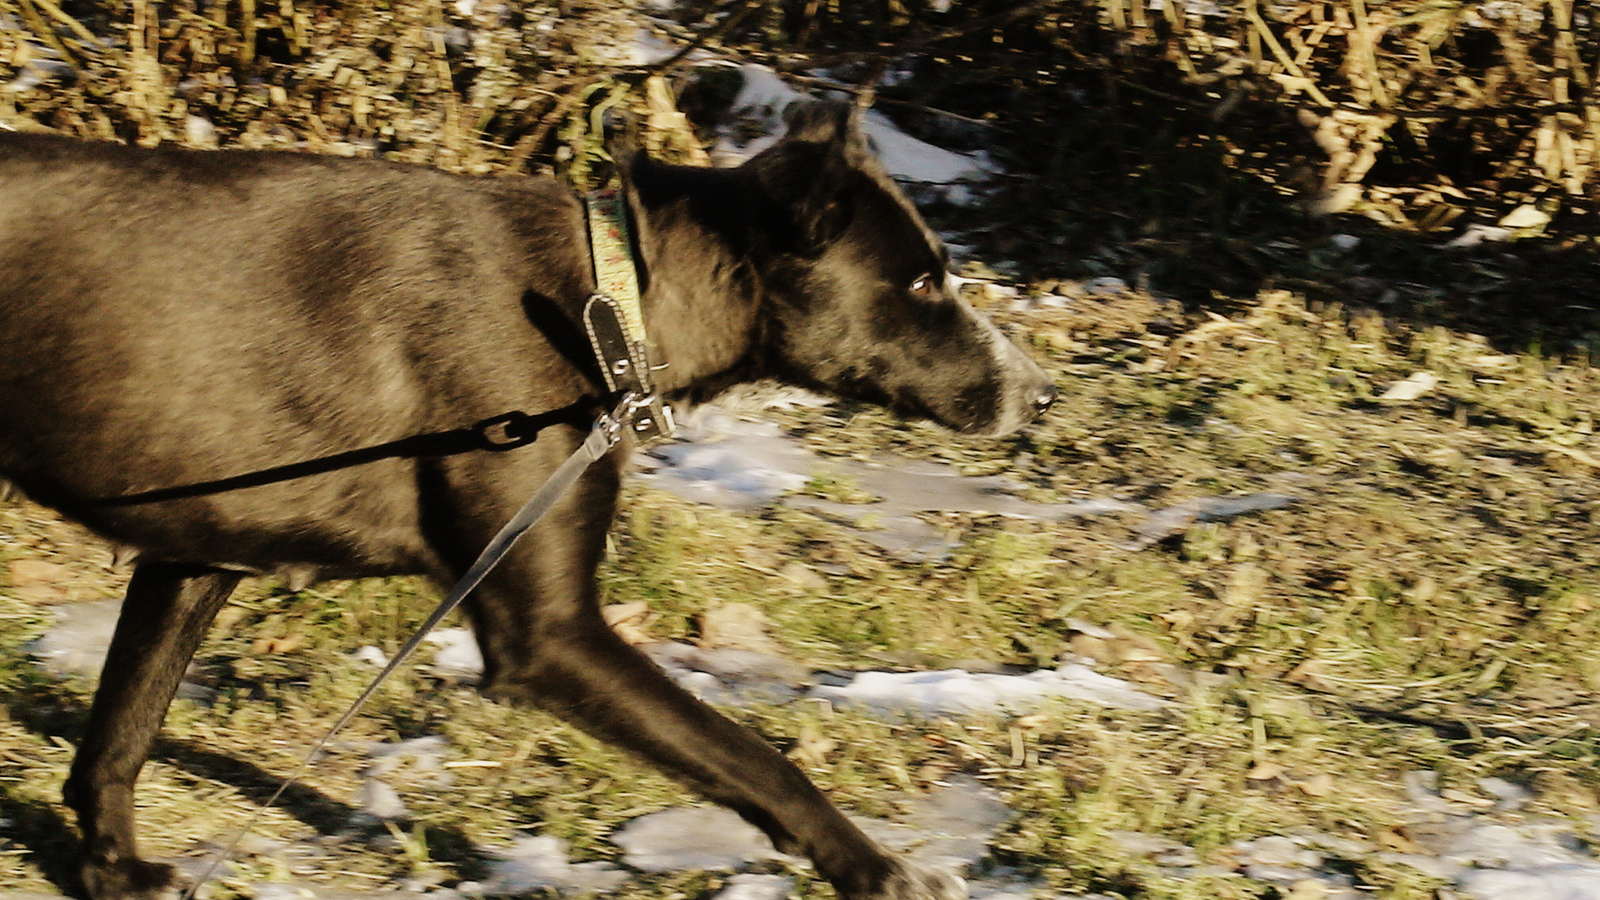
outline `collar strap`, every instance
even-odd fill
[[[655,390],[648,356],[637,269],[632,251],[626,202],[620,191],[610,190],[587,195],[584,203],[597,291],[586,303],[583,314],[585,327],[609,391],[622,395],[623,420],[636,439],[670,435],[675,425],[670,407],[665,405]]]
[[[584,200],[597,292],[614,300],[621,313],[629,340],[640,345],[645,344],[645,332],[637,267],[633,255],[633,246],[629,227],[627,203],[622,191],[614,188],[588,194]]]

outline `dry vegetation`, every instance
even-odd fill
[[[996,203],[960,221],[984,257],[1031,293],[1066,302],[992,311],[1057,374],[1064,400],[1033,433],[1001,443],[961,439],[855,408],[790,413],[784,422],[824,454],[905,453],[1023,478],[1039,500],[1114,495],[1153,506],[1271,489],[1298,497],[1291,508],[1215,523],[1133,550],[1136,521],[1112,518],[1045,524],[951,515],[940,522],[964,540],[952,558],[923,565],[897,564],[821,519],[787,509],[746,517],[631,488],[604,579],[611,600],[649,599],[659,637],[693,636],[697,615],[735,598],[764,608],[785,651],[811,666],[928,666],[962,659],[1032,668],[1074,652],[1182,702],[1178,713],[1117,713],[1066,705],[1030,719],[889,723],[807,707],[735,712],[804,760],[841,802],[870,814],[956,770],[983,778],[1022,813],[999,840],[998,859],[1059,888],[1145,897],[1256,897],[1273,890],[1226,872],[1228,841],[1309,827],[1387,847],[1404,846],[1402,773],[1430,769],[1466,798],[1492,773],[1533,786],[1539,809],[1586,825],[1600,808],[1596,731],[1600,726],[1600,454],[1593,228],[1596,53],[1567,2],[1238,5],[1180,16],[1125,3],[868,4],[796,2],[676,8],[659,26],[719,53],[797,73],[821,59],[860,84],[891,68],[915,74],[878,89],[879,103],[915,131],[991,147],[1009,166]],[[595,112],[633,105],[658,151],[692,158],[689,123],[713,117],[727,97],[688,70],[637,67],[625,56],[638,16],[617,5],[521,6],[509,17],[437,3],[53,4],[44,0],[0,0],[0,122],[97,138],[368,153],[472,172],[593,171]],[[234,601],[200,658],[215,705],[179,704],[141,790],[152,853],[189,854],[232,833],[369,676],[347,658],[360,645],[395,646],[428,609],[429,593],[400,581],[326,585],[298,593],[264,583]],[[402,791],[414,817],[405,829],[319,843],[318,877],[350,887],[480,875],[480,850],[526,828],[567,838],[584,859],[616,853],[603,837],[625,818],[686,800],[673,785],[543,716],[494,706],[422,672],[398,680],[348,734],[349,742],[443,733],[451,739],[453,784],[419,773]],[[95,540],[16,499],[0,511],[0,885],[61,885],[72,829],[57,801],[87,688],[42,677],[19,651],[59,604],[116,594],[122,581]],[[348,818],[360,752],[336,751],[259,828],[265,839],[339,834]],[[1194,846],[1223,870],[1179,883],[1109,839],[1117,829],[1159,833]],[[1439,246],[1470,221],[1490,225],[1522,206],[1551,216],[1509,242],[1447,252]],[[1360,858],[1349,869],[1386,898],[1433,898],[1437,884],[1403,867]],[[641,897],[705,896],[715,875],[647,878]],[[1080,279],[1115,274],[1141,290],[1090,295]],[[1408,400],[1384,394],[1423,372],[1432,385]],[[1086,638],[1075,619],[1107,626],[1115,639]],[[245,863],[247,877],[274,874],[265,854]],[[797,560],[815,579],[775,577]]]

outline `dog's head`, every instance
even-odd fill
[[[846,104],[818,103],[793,108],[786,137],[745,164],[768,204],[761,332],[766,358],[779,378],[847,397],[879,403],[901,413],[929,418],[956,431],[992,435],[1007,434],[1031,422],[1052,403],[1056,391],[1045,374],[986,318],[959,298],[947,271],[948,252],[872,154],[860,127],[858,110]]]

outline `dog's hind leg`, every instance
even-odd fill
[[[193,656],[214,617],[241,578],[239,574],[199,566],[159,562],[142,562],[134,568],[84,734],[63,792],[66,803],[76,811],[84,844],[84,858],[80,871],[84,891],[93,900],[142,900],[161,896],[176,882],[172,866],[144,861],[137,856],[133,801],[134,783],[149,754],[168,707]]]

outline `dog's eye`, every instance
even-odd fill
[[[933,297],[939,290],[939,280],[935,275],[930,273],[915,279],[910,286],[910,291],[917,296],[925,299]]]

